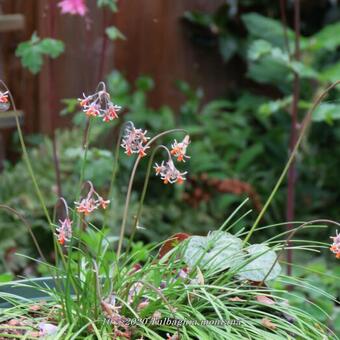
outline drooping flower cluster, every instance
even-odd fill
[[[8,103],[9,99],[8,101],[8,91],[4,92],[1,92],[0,90],[0,103]]]
[[[88,215],[96,209],[100,207],[106,209],[110,202],[109,200],[105,200],[95,191],[92,183],[89,181],[87,182],[90,187],[90,189],[86,197],[80,200],[80,202],[75,202],[77,212],[82,213]],[[72,239],[72,222],[69,217],[68,211],[68,207],[67,203],[64,198],[60,198],[64,204],[65,208],[66,218],[59,220],[59,224],[56,229],[56,235],[58,243],[63,246]]]
[[[85,0],[63,0],[58,3],[58,7],[60,7],[62,15],[63,14],[67,14],[85,16],[88,10]]]
[[[340,259],[340,235],[336,230],[336,236],[330,238],[333,239],[333,243],[330,248],[330,249],[335,255],[337,259]]]
[[[169,154],[169,158],[167,161],[163,161],[159,166],[156,162],[154,168],[157,176],[159,175],[165,184],[172,183],[170,184],[176,183],[181,184],[186,180],[185,176],[188,172],[182,172],[177,169],[173,161],[171,156],[175,156],[178,162],[185,162],[185,159],[191,158],[186,154],[188,146],[190,143],[190,138],[187,134],[181,142],[177,142],[175,139],[174,142],[171,146],[171,151],[165,148]]]
[[[83,98],[79,98],[80,105],[85,113],[89,117],[100,117],[105,122],[109,122],[117,118],[118,118],[118,112],[121,108],[121,107],[112,103],[109,93],[106,91],[104,83],[103,85],[103,89],[98,91],[92,95],[87,96],[83,93]]]
[[[57,239],[59,244],[63,246],[65,245],[65,243],[70,241],[72,237],[72,224],[73,222],[68,218],[70,217],[67,217],[63,220],[59,220],[59,225],[56,229]]]
[[[59,222],[59,226],[57,226],[56,231],[56,235],[58,243],[63,246],[72,239],[72,222],[69,217],[68,210],[68,205],[65,199],[61,197],[60,199],[63,203],[65,208],[65,213],[66,217],[64,219],[60,219]]]
[[[147,132],[146,130],[138,129],[135,128],[132,122],[130,122],[128,127],[125,129],[125,133],[122,139],[122,141],[121,146],[125,149],[125,153],[129,156],[135,153],[137,153],[140,157],[144,157],[146,154],[146,150],[150,147],[145,145],[150,138],[146,136]]]
[[[81,199],[79,202],[75,202],[76,209],[79,213],[83,213],[86,215],[88,215],[95,210],[100,207],[104,209],[106,209],[108,205],[111,202],[108,200],[104,200],[94,189],[93,185],[90,181],[86,182],[90,185],[90,189],[86,197]]]
[[[180,172],[175,166],[171,158],[168,161],[164,162],[164,161],[159,165],[156,163],[154,167],[156,174],[160,176],[164,183],[165,184],[172,183],[170,184],[176,183],[181,184],[185,180],[185,176],[187,172]]]
[[[174,142],[171,146],[172,147],[171,154],[177,158],[177,161],[182,162],[182,161],[185,162],[185,158],[189,158],[191,157],[186,155],[187,148],[190,143],[190,139],[189,135],[186,135],[182,141],[183,142],[177,142],[175,139]]]

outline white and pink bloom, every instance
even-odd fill
[[[85,113],[89,117],[100,117],[105,122],[109,122],[113,120],[118,118],[118,113],[121,108],[120,106],[113,104],[110,98],[110,94],[106,90],[104,83],[100,83],[102,89],[91,95],[87,96],[83,93],[83,98],[79,98],[80,105]]]
[[[68,215],[64,220],[59,220],[59,225],[56,229],[56,233],[57,239],[59,244],[63,246],[72,239],[72,224],[73,222],[69,219]]]
[[[339,258],[340,260],[340,235],[336,230],[336,236],[332,236],[331,239],[333,239],[333,243],[330,248],[331,252],[333,252],[338,260]]]
[[[66,217],[63,219],[59,219],[59,224],[56,229],[56,235],[58,243],[63,246],[72,239],[72,222],[69,217],[68,208],[69,210],[68,205],[66,201],[62,196],[60,199],[63,203],[65,208],[65,213]]]
[[[8,91],[4,92],[1,92],[0,90],[0,103],[8,103],[9,99],[8,98]]]
[[[175,139],[174,142],[171,146],[172,147],[171,154],[177,158],[177,161],[182,162],[182,161],[185,162],[185,158],[189,158],[191,157],[186,155],[188,145],[190,144],[190,138],[187,134],[181,142],[177,142]]]
[[[128,127],[126,128],[124,136],[123,135],[121,146],[125,149],[125,153],[129,156],[135,153],[136,153],[141,157],[145,156],[146,154],[145,150],[146,151],[149,147],[150,146],[146,146],[147,140],[148,142],[149,137],[146,137],[147,132],[146,130],[138,129],[135,128],[132,122],[130,122]]]
[[[88,9],[86,5],[86,1],[84,0],[63,0],[58,3],[58,7],[60,7],[62,15],[63,14],[67,14],[85,16],[86,12],[87,14]]]
[[[165,184],[172,183],[170,184],[176,183],[180,184],[184,182],[184,180],[186,180],[185,176],[188,172],[180,172],[175,166],[171,158],[166,162],[162,161],[163,162],[159,165],[156,163],[154,167],[156,174],[160,176],[164,183]]]
[[[9,109],[10,105],[8,95],[8,91],[4,92],[1,92],[0,90],[0,111],[7,111]]]
[[[86,197],[81,199],[79,202],[75,202],[75,204],[77,212],[82,213],[86,215],[88,215],[98,208],[100,207],[104,209],[106,209],[108,205],[111,202],[108,200],[104,200],[94,189],[93,185],[90,181],[86,182],[90,185],[90,189]]]

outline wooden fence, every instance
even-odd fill
[[[166,104],[176,109],[183,99],[173,85],[177,79],[185,80],[194,86],[202,86],[208,99],[222,94],[227,90],[229,73],[218,54],[194,46],[188,38],[181,22],[182,14],[188,10],[204,10],[213,11],[225,0],[119,0],[119,13],[113,15],[110,11],[97,9],[95,0],[86,0],[90,9],[86,18],[68,15],[61,15],[56,0],[0,0],[0,8],[2,15],[21,14],[24,21],[18,27],[0,26],[0,78],[5,80],[15,96],[19,108],[23,110],[25,115],[24,130],[29,133],[36,132],[51,133],[55,128],[68,125],[67,119],[59,115],[62,98],[78,97],[83,91],[91,91],[99,80],[113,68],[119,69],[132,82],[139,74],[147,74],[154,78],[156,85],[155,90],[151,93],[150,105],[156,107]],[[37,77],[22,68],[18,59],[15,55],[15,50],[19,42],[29,39],[35,30],[40,37],[53,37],[64,40],[66,47],[65,53],[57,60],[46,60],[41,73]],[[116,25],[128,39],[114,43],[106,39],[105,27],[112,24]]]

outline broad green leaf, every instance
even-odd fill
[[[213,231],[205,237],[201,236],[192,236],[189,240],[184,255],[184,260],[190,267],[194,267],[196,265],[205,270],[213,269],[214,270],[221,270],[229,268],[234,265],[241,251],[242,245],[242,240],[228,233],[221,231]]]
[[[118,28],[114,26],[111,26],[106,28],[106,33],[111,40],[115,40],[119,39],[126,40],[126,38],[123,33],[120,32]]]
[[[41,48],[39,44],[40,40],[34,32],[30,40],[20,43],[15,51],[15,55],[21,58],[21,62],[23,67],[27,68],[34,74],[38,73],[42,67],[43,61]]]
[[[233,36],[229,35],[221,35],[218,40],[219,44],[219,50],[221,54],[224,61],[226,62],[230,60],[234,55],[237,52],[238,46],[236,39]]]
[[[269,101],[259,106],[259,112],[261,115],[268,116],[269,116],[283,109],[285,109],[289,108],[290,105],[292,100],[292,96],[289,96],[284,98],[272,101]]]
[[[267,281],[275,279],[279,275],[281,271],[281,267],[277,262],[274,266],[272,270],[271,269],[277,257],[276,253],[267,246],[262,244],[253,244],[245,249],[248,255],[247,259],[245,260],[250,261],[238,271],[237,275],[240,279],[245,280],[249,280],[259,282],[265,279],[270,270],[270,273],[266,279]]]
[[[63,42],[58,40],[49,38],[44,38],[46,39],[41,40],[40,44],[41,52],[44,54],[48,55],[52,58],[56,58],[60,56],[64,51],[65,47]]]
[[[271,51],[273,47],[268,41],[262,40],[255,40],[250,46],[248,50],[248,56],[249,60],[255,61],[257,60],[264,55],[270,54]]]
[[[296,61],[292,61],[288,63],[288,64],[292,70],[298,74],[302,78],[318,78],[319,76],[318,72],[311,67],[301,62]]]
[[[318,122],[324,121],[330,124],[332,124],[334,120],[340,119],[340,106],[339,104],[331,103],[321,103],[316,109],[313,113],[312,120]]]
[[[310,44],[309,48],[313,50],[313,51],[324,50],[333,51],[338,47],[340,46],[340,22],[335,23],[327,25],[324,28],[309,39]]]
[[[274,84],[280,86],[287,84],[288,78],[290,73],[286,65],[282,61],[272,57],[272,56],[268,55],[263,57],[259,61],[249,63],[248,68],[247,76],[252,79],[260,83],[267,83]]]
[[[282,25],[279,21],[263,16],[257,13],[249,13],[242,15],[242,19],[247,29],[251,35],[257,38],[263,39],[277,46],[284,47],[284,31]],[[288,28],[287,33],[289,39],[293,39],[294,35],[293,31]]]
[[[37,74],[40,71],[43,64],[43,55],[47,55],[53,58],[57,58],[64,50],[64,43],[58,40],[47,38],[41,40],[34,32],[30,40],[20,43],[17,48],[15,54],[21,58],[21,62],[24,68],[28,68],[33,74]]]

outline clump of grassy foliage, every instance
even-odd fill
[[[298,222],[288,238],[289,242],[279,240],[286,234],[279,234],[262,244],[249,244],[253,232],[276,226],[257,228],[283,180],[300,144],[312,112],[329,90],[320,96],[304,122],[298,142],[269,198],[249,231],[242,229],[234,235],[229,232],[235,224],[240,223],[250,212],[241,213],[246,202],[240,205],[228,218],[221,227],[205,236],[194,236],[182,233],[176,234],[161,244],[140,246],[133,243],[133,236],[138,231],[151,168],[157,151],[164,151],[169,158],[155,168],[165,183],[184,180],[185,173],[173,168],[172,155],[178,156],[174,146],[171,152],[163,145],[153,145],[166,134],[182,134],[187,132],[179,129],[163,132],[149,140],[141,138],[139,145],[122,142],[127,154],[138,152],[130,178],[122,221],[120,237],[112,239],[104,217],[103,225],[97,226],[87,220],[87,213],[100,206],[104,208],[108,202],[95,192],[91,183],[89,193],[84,199],[80,200],[84,188],[88,149],[88,143],[93,117],[89,118],[85,131],[82,168],[75,196],[79,201],[74,208],[63,201],[66,208],[59,224],[50,216],[27,154],[19,123],[18,129],[25,160],[36,191],[54,236],[55,264],[47,263],[37,243],[41,259],[37,260],[52,277],[53,287],[25,281],[13,283],[14,287],[34,286],[48,297],[46,302],[40,303],[12,293],[0,293],[2,299],[9,302],[11,306],[3,310],[0,317],[0,337],[24,338],[49,337],[56,339],[212,339],[281,339],[286,338],[309,339],[338,338],[326,324],[320,324],[310,313],[289,303],[290,298],[294,296],[293,285],[302,286],[303,282],[281,274],[280,255],[286,247],[311,251],[327,247],[324,243],[294,243],[293,237],[301,228],[313,228],[322,223],[332,222],[323,220],[308,223]],[[145,182],[137,212],[134,216],[129,208],[134,177],[146,151],[150,155]],[[115,178],[122,135],[131,133],[124,128],[117,144],[111,179],[111,189]],[[331,295],[312,286],[308,286],[309,292],[317,292],[328,299],[335,300]],[[125,239],[125,229],[128,224],[133,225],[130,239]],[[109,98],[105,93],[105,101],[98,104],[111,108]],[[105,92],[105,85],[101,84],[97,94]],[[6,206],[0,206],[8,211],[20,215]],[[106,112],[92,115],[105,118]],[[88,102],[82,104],[88,110]],[[30,232],[30,225],[24,223]]]

